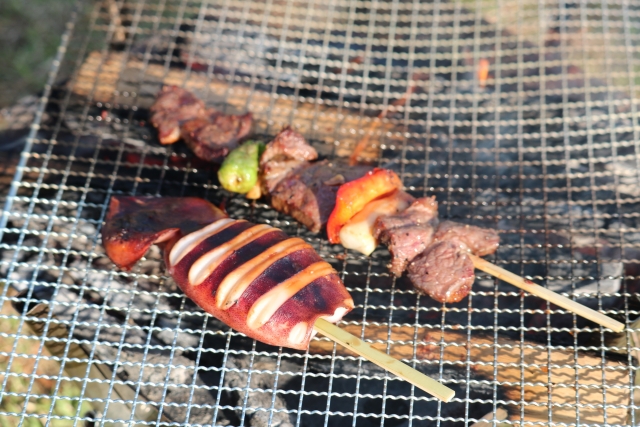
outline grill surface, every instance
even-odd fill
[[[627,1],[468,0],[400,1],[267,1],[108,0],[94,3],[87,17],[72,16],[9,194],[0,224],[0,270],[4,278],[1,299],[15,309],[0,316],[18,324],[13,348],[2,353],[8,365],[1,377],[0,400],[7,398],[6,383],[20,379],[29,385],[21,409],[1,413],[23,426],[38,418],[45,425],[94,425],[395,426],[428,425],[635,425],[633,335],[617,337],[563,310],[479,273],[470,298],[444,306],[416,293],[405,278],[394,280],[384,268],[390,256],[381,248],[369,259],[333,246],[261,203],[253,205],[218,188],[214,168],[195,159],[182,144],[161,148],[146,121],[151,102],[163,83],[183,85],[226,112],[252,111],[257,118],[256,135],[266,139],[291,122],[327,157],[348,155],[359,140],[369,137],[365,159],[398,172],[412,195],[437,195],[442,217],[499,228],[503,244],[491,261],[629,323],[638,317],[640,166],[637,84],[640,73],[640,8]],[[357,305],[341,325],[457,390],[455,400],[445,405],[323,339],[315,339],[308,353],[274,348],[247,339],[196,308],[165,274],[156,248],[129,273],[116,270],[102,252],[99,231],[110,195],[201,196],[225,205],[232,216],[275,225],[310,242],[340,272]],[[34,359],[60,362],[57,375],[21,374],[15,368]],[[50,398],[49,414],[32,414],[28,402]],[[78,405],[74,416],[60,416],[53,408],[62,400]],[[55,383],[51,397],[32,392],[35,380]],[[68,397],[61,390],[70,381],[80,385],[81,396]],[[37,355],[22,354],[20,342],[35,342]]]

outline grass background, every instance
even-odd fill
[[[42,90],[66,24],[74,7],[75,0],[0,0],[0,57],[3,63],[2,72],[0,76],[0,108],[10,106],[23,96],[36,93]]]
[[[74,7],[75,0],[0,0],[0,55],[3,65],[0,75],[0,109],[13,105],[22,97],[39,93],[43,88],[67,22]],[[0,355],[0,386],[8,375],[6,386],[2,391],[2,400],[0,404],[0,412],[23,413],[31,415],[22,419],[22,427],[39,427],[44,425],[50,409],[52,393],[59,373],[59,364],[55,361],[42,359],[36,367],[35,359],[41,340],[20,338],[17,344],[17,353],[23,357],[14,358],[8,373],[9,355]],[[19,320],[6,318],[14,313],[7,302],[0,310],[0,352],[10,353],[14,345],[16,334],[27,335],[27,330],[18,330]],[[52,414],[71,417],[77,413],[78,399],[57,399]],[[78,396],[81,390],[76,383],[62,382],[57,394],[61,396]],[[0,427],[14,427],[18,425],[21,417],[0,414]],[[51,427],[73,426],[74,421],[64,420],[51,420]],[[46,349],[42,349],[42,356],[49,355]],[[8,187],[3,186],[0,191],[6,191]],[[0,152],[0,156],[8,154]],[[83,413],[89,408],[83,408]]]

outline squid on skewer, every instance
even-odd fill
[[[109,258],[120,268],[129,269],[141,258],[152,244],[162,245],[168,271],[185,294],[204,310],[212,314],[232,328],[264,343],[304,350],[314,334],[314,325],[319,317],[334,324],[354,307],[353,301],[334,269],[317,254],[312,247],[301,239],[290,237],[280,230],[265,224],[253,224],[247,221],[231,219],[207,201],[195,198],[113,197],[111,202],[102,234],[104,247]]]

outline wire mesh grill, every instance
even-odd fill
[[[333,246],[262,203],[252,204],[219,189],[212,166],[197,160],[181,144],[161,148],[147,122],[149,107],[162,84],[180,84],[226,112],[252,111],[257,119],[255,136],[266,139],[291,123],[327,158],[348,155],[359,140],[370,138],[364,159],[397,171],[412,195],[437,195],[442,217],[496,227],[503,243],[491,261],[628,323],[638,317],[640,147],[636,92],[640,61],[640,7],[628,1],[467,0],[401,1],[271,1],[105,0],[90,4],[86,15],[71,17],[0,221],[3,322],[14,322],[18,331],[2,333],[14,346],[0,353],[5,360],[0,401],[17,396],[6,388],[11,381],[26,381],[21,405],[0,412],[18,425],[67,423],[71,425],[388,426],[435,425],[636,425],[634,331],[618,337],[563,310],[479,273],[469,298],[457,304],[439,304],[416,292],[406,279],[393,279],[385,269],[390,255],[382,248],[366,258]],[[325,340],[316,338],[307,353],[272,347],[247,339],[196,308],[165,274],[159,252],[154,249],[130,272],[117,271],[102,252],[99,230],[112,194],[203,197],[225,205],[232,216],[275,225],[308,241],[340,272],[357,305],[341,326],[457,390],[454,402],[443,404]],[[56,362],[56,373],[20,373],[20,365]],[[39,399],[50,400],[49,413],[32,413],[29,403]],[[53,383],[52,396],[39,395],[33,385],[42,380]],[[72,414],[61,415],[55,408],[63,402],[74,404]],[[79,396],[69,396],[63,391],[70,382],[79,386]],[[23,343],[37,343],[37,354],[24,353]]]

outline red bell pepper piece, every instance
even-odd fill
[[[336,204],[327,222],[327,232],[329,241],[334,244],[340,243],[339,233],[341,228],[355,215],[363,209],[366,204],[373,200],[386,195],[392,192],[402,188],[402,182],[395,172],[386,169],[376,168],[360,178],[341,185],[337,192],[336,199]]]

